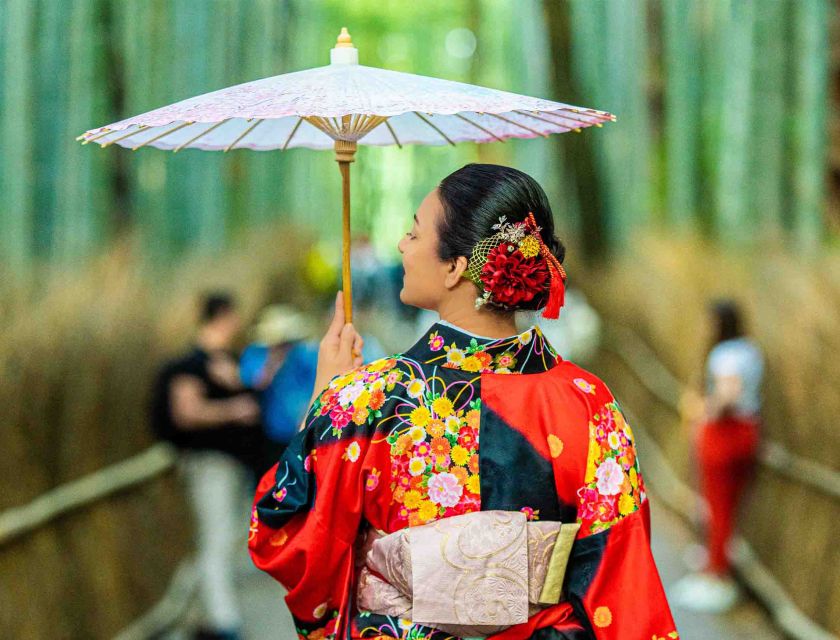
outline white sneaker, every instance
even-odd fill
[[[737,586],[731,578],[725,578],[703,573],[687,575],[676,583],[671,590],[671,600],[676,606],[691,611],[720,614],[729,610],[738,602],[739,592]]]

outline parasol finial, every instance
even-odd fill
[[[331,64],[358,64],[358,51],[354,46],[352,42],[351,37],[346,27],[342,27],[335,46],[330,52],[330,58]]]
[[[339,35],[337,41],[336,47],[353,47],[351,37],[346,27],[342,27]]]

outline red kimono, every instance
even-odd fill
[[[286,600],[301,638],[391,638],[445,640],[450,634],[406,620],[358,610],[354,595],[356,572],[354,548],[361,532],[371,526],[385,533],[477,510],[523,511],[529,518],[581,523],[566,570],[563,600],[493,638],[664,640],[678,637],[650,549],[648,507],[632,434],[612,393],[597,377],[558,356],[537,327],[507,339],[480,339],[441,322],[406,353],[380,360],[333,379],[309,410],[305,427],[258,486],[248,542],[254,563],[288,588]]]

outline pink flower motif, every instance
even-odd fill
[[[539,510],[536,510],[531,507],[527,506],[520,509],[521,512],[525,514],[528,521],[539,520]]]
[[[417,456],[424,457],[428,456],[431,452],[431,448],[428,442],[422,441],[416,445],[415,450],[415,455]]]
[[[602,496],[596,504],[597,519],[603,523],[607,523],[615,519],[617,515],[616,502],[616,498],[612,496]]]
[[[620,493],[621,487],[624,480],[624,473],[621,467],[614,458],[606,458],[598,467],[595,473],[597,480],[597,489],[600,494],[608,496],[612,496]]]
[[[607,437],[607,433],[606,429],[603,424],[598,424],[595,429],[595,438],[597,442],[601,443],[605,441]]]
[[[342,429],[348,425],[352,419],[353,415],[353,408],[345,409],[338,405],[336,405],[330,413],[330,417],[333,427],[338,429]]]
[[[576,386],[586,393],[595,394],[595,386],[582,378],[577,378],[573,380],[573,381]]]
[[[380,472],[374,467],[366,478],[365,489],[368,491],[372,491],[376,489],[379,483],[380,476]]]
[[[307,455],[304,459],[303,465],[306,472],[312,471],[311,470],[312,457],[311,455]]]
[[[439,504],[444,507],[452,507],[457,504],[463,492],[463,487],[460,485],[456,476],[447,472],[432,475],[428,481],[428,489],[429,499],[434,503]]]
[[[273,498],[278,502],[283,502],[287,494],[287,489],[284,487],[276,489],[273,494]]]
[[[435,352],[441,350],[444,345],[444,338],[436,332],[430,335],[429,346],[430,350]]]
[[[591,520],[597,518],[598,514],[597,508],[597,504],[600,496],[596,490],[592,488],[584,487],[579,490],[578,494],[581,503],[578,514],[578,518],[582,520]]]

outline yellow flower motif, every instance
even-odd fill
[[[526,345],[530,343],[532,339],[532,333],[529,329],[518,336],[518,340],[522,345]]]
[[[612,614],[609,608],[605,606],[602,606],[595,609],[593,616],[593,621],[596,626],[602,628],[609,626],[612,622]]]
[[[596,469],[597,465],[596,462],[600,457],[601,449],[600,451],[600,446],[594,438],[591,438],[589,442],[589,447],[587,465],[585,477],[585,482],[591,482],[595,477]]]
[[[635,468],[631,467],[629,471],[629,479],[631,487],[635,490],[638,488],[638,474]]]
[[[422,500],[419,506],[418,514],[420,518],[424,521],[428,521],[432,519],[438,515],[438,506],[429,500]]]
[[[347,446],[345,454],[345,458],[351,462],[355,462],[359,458],[360,452],[360,446],[357,441],[353,441]]]
[[[451,434],[456,434],[459,432],[461,423],[460,419],[457,416],[451,415],[446,418],[445,425],[446,431]]]
[[[427,459],[422,457],[414,457],[410,460],[408,469],[411,476],[418,476],[423,473],[426,468],[427,464]]]
[[[407,386],[407,392],[410,397],[416,399],[423,395],[426,387],[425,383],[420,379],[414,378]]]
[[[549,446],[550,454],[552,458],[556,458],[562,453],[564,446],[563,441],[554,434],[548,434],[547,441]]]
[[[539,254],[540,250],[540,246],[538,240],[533,236],[529,235],[522,239],[519,244],[519,249],[523,256],[527,258],[533,257]]]
[[[329,386],[335,389],[341,389],[351,383],[353,379],[353,374],[347,374],[332,381],[333,382]]]
[[[468,356],[462,361],[460,366],[462,370],[469,372],[477,372],[481,370],[482,366],[480,361],[477,357],[473,356]]]
[[[465,356],[462,350],[452,347],[447,350],[447,362],[454,365],[458,366],[464,360]]]
[[[369,391],[363,390],[356,399],[353,404],[355,408],[359,409],[367,407],[370,401],[371,395]]]
[[[619,499],[618,504],[619,512],[621,516],[625,516],[630,514],[637,510],[636,504],[634,500],[631,495],[627,494],[622,494]]]
[[[452,462],[457,465],[464,465],[468,460],[471,454],[468,450],[460,445],[455,445],[451,450],[450,454]]]
[[[451,400],[444,396],[442,396],[433,401],[432,408],[436,415],[440,418],[445,418],[453,413],[453,404]]]
[[[412,427],[409,431],[408,435],[413,443],[418,443],[424,440],[426,436],[426,431],[421,427]]]
[[[478,475],[471,475],[468,479],[465,486],[466,486],[467,490],[474,494],[478,495],[480,492],[480,479]]]
[[[422,501],[422,497],[419,491],[415,490],[410,490],[405,493],[403,504],[410,509],[415,509],[419,507]]]
[[[429,422],[431,418],[431,415],[427,407],[421,406],[413,410],[410,415],[410,420],[413,425],[420,427],[425,427]]]

